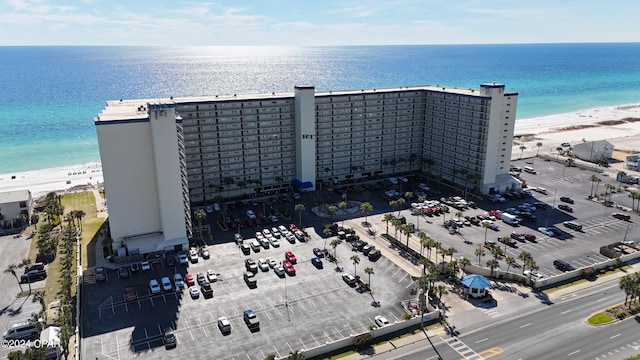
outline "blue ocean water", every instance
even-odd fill
[[[482,83],[494,81],[506,84],[507,90],[520,93],[517,119],[601,106],[640,102],[640,43],[617,43],[611,44],[451,45],[409,46],[269,47],[0,47],[0,174],[99,161],[99,155],[93,119],[103,108],[107,99],[138,98],[246,93],[292,92],[295,85],[313,85],[319,90],[350,89],[432,84],[476,88]]]

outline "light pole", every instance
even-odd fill
[[[623,245],[626,241],[627,235],[629,230],[630,224],[631,223],[629,223],[625,232],[625,234],[623,240]]]
[[[289,323],[290,321],[290,317],[288,304],[287,287],[287,276],[288,276],[285,272],[285,299],[284,304],[287,311],[287,316]]]

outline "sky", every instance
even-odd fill
[[[345,45],[550,43],[581,42],[640,42],[640,28],[637,24],[637,17],[640,12],[640,1],[634,0],[483,0],[234,0],[207,1],[159,0],[0,0],[0,45],[133,45],[188,46],[245,45],[310,46]]]

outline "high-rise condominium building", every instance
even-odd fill
[[[508,174],[518,93],[506,92],[504,84],[481,84],[480,89],[464,89],[439,86],[425,86],[316,92],[313,86],[296,86],[293,93],[107,101],[107,106],[95,120],[103,168],[113,244],[145,252],[183,248],[187,246],[187,237],[191,230],[191,208],[213,202],[217,197],[227,198],[293,187],[306,191],[314,190],[319,183],[372,178],[402,173],[422,172],[451,181],[461,187],[485,193],[501,192],[520,187],[520,182]]]

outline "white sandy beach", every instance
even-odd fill
[[[524,156],[530,156],[539,150],[536,145],[539,142],[543,144],[539,153],[552,152],[563,142],[575,143],[584,141],[607,140],[616,146],[616,150],[640,152],[640,103],[616,106],[592,108],[568,113],[516,120],[513,153],[515,159],[522,154],[519,148],[522,144],[528,148],[524,152]],[[99,186],[103,181],[102,169],[100,163],[85,163],[85,164],[14,173],[0,174],[0,192],[29,189],[35,198],[52,191],[60,191],[83,185]],[[604,121],[616,121],[620,123],[612,125],[597,124]],[[622,119],[638,119],[638,121],[626,121]],[[586,127],[577,129],[569,128]]]

